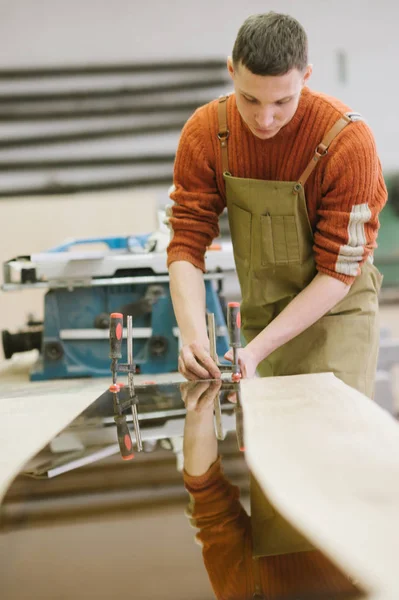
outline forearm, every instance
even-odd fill
[[[213,410],[208,410],[200,413],[193,411],[188,411],[186,415],[183,446],[184,464],[184,469],[187,474],[191,476],[200,476],[205,474],[217,459],[218,455],[218,449],[214,426],[214,419]]]
[[[209,346],[207,334],[205,315],[206,315],[206,305],[205,288],[202,271],[187,261],[175,261],[169,266],[170,284],[170,290],[175,314],[183,344],[189,344],[195,341],[202,343],[205,347]]]
[[[312,325],[330,310],[341,300],[345,297],[349,290],[350,286],[334,278],[319,272],[311,283],[291,301],[288,305],[254,340],[248,344],[247,348],[254,357],[258,363],[265,358],[275,350],[301,333]]]

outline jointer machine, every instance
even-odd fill
[[[42,253],[17,257],[3,264],[3,291],[21,291],[34,288],[46,289],[44,304],[44,320],[39,322],[31,319],[22,330],[14,333],[3,331],[2,336],[5,357],[10,358],[14,353],[36,349],[40,351],[39,358],[29,374],[32,381],[74,377],[107,377],[109,373],[107,355],[110,314],[116,312],[132,316],[134,323],[132,334],[134,340],[136,373],[150,374],[177,371],[180,339],[169,290],[169,278],[166,266],[166,250],[158,251],[152,240],[153,234],[138,236],[108,237],[73,240]],[[231,243],[223,243],[207,250],[205,282],[207,310],[215,316],[216,351],[220,357],[228,350],[228,338],[222,290],[226,272],[235,272]],[[97,250],[99,243],[107,250]],[[128,360],[125,353],[122,360]]]

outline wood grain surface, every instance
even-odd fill
[[[397,559],[399,552],[399,426],[391,416],[366,397],[349,387],[331,374],[322,374],[243,380],[242,385],[246,455],[247,461],[266,495],[283,516],[301,531],[341,569],[359,581],[376,599],[399,598],[399,581],[397,575]]]

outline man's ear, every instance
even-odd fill
[[[313,70],[313,66],[314,65],[310,64],[309,65],[308,64],[304,73],[303,80],[302,82],[305,86],[312,74]]]
[[[229,56],[227,60],[227,67],[229,74],[232,79],[234,79],[234,76],[235,72],[232,57]]]

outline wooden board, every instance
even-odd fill
[[[22,389],[20,395],[16,388],[6,396],[0,397],[0,503],[8,487],[27,461],[31,458],[49,442],[98,396],[101,388],[96,389],[91,386],[81,382],[79,387],[59,385],[57,390],[51,386],[47,391],[43,384],[33,384],[30,393],[26,393],[26,386]]]
[[[248,463],[263,491],[281,514],[336,563],[338,567],[358,580],[370,593],[373,598],[384,599],[399,598],[399,580],[397,575],[399,550],[399,426],[391,416],[366,397],[343,383],[332,374],[322,374],[242,380],[242,390],[246,454]]]

